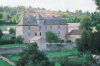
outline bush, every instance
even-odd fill
[[[72,41],[71,40],[67,40],[67,43],[71,43]]]
[[[15,34],[15,30],[12,28],[10,28],[9,31],[10,34]]]
[[[16,43],[22,44],[23,43],[23,39],[22,36],[18,36],[16,39]]]
[[[54,62],[49,61],[49,60],[46,56],[44,52],[39,51],[36,45],[36,43],[31,43],[33,44],[30,44],[26,47],[28,48],[25,48],[21,54],[21,58],[20,58],[18,62],[17,60],[16,66],[54,66],[55,65]],[[35,44],[35,45],[34,46],[34,44]]]
[[[10,39],[8,40],[0,40],[0,45],[10,44],[14,44],[15,42],[15,40]]]

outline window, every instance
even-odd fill
[[[41,37],[41,33],[40,31],[40,35]]]
[[[58,29],[60,29],[60,26],[58,26]]]
[[[37,36],[37,33],[35,31],[35,36]]]
[[[30,31],[30,26],[28,28]]]
[[[41,26],[39,26],[39,30],[41,30]]]
[[[30,37],[30,32],[28,34]]]
[[[52,29],[52,26],[50,26],[50,29]]]
[[[60,34],[60,31],[58,31],[58,34]]]
[[[29,24],[29,21],[28,22]]]
[[[47,29],[47,26],[45,26],[45,29]]]

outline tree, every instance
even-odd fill
[[[0,31],[0,40],[2,38],[3,34],[1,28]]]
[[[99,6],[96,8],[100,10],[100,0],[94,0],[96,5]]]
[[[9,31],[10,34],[15,34],[15,30],[12,28],[10,28]]]
[[[83,18],[80,22],[80,27],[78,28],[82,29],[89,30],[91,26],[91,18],[87,16],[83,17]]]
[[[21,54],[21,57],[17,63],[16,66],[55,66],[55,64],[54,63],[49,61],[49,60],[46,56],[44,52],[39,51],[36,45],[38,43],[31,43],[33,44],[29,44],[26,48],[26,50],[25,48]]]
[[[23,43],[23,39],[22,36],[18,36],[16,39],[16,43],[22,44]]]
[[[46,32],[46,36],[45,34],[46,38],[46,41],[51,43],[52,42],[58,42],[59,38],[57,34],[50,31]]]

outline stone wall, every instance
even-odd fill
[[[56,51],[65,50],[69,50],[73,49],[77,47],[75,43],[47,43],[47,51]]]
[[[70,50],[76,48],[76,44],[72,43],[47,43],[46,47],[47,45],[47,49],[45,50],[50,51],[57,51],[66,50]],[[22,50],[26,47],[15,47],[13,48],[0,48],[0,54],[17,54],[22,52]]]
[[[22,49],[24,49],[24,47],[16,47],[12,48],[0,48],[0,54],[17,54],[22,52]]]

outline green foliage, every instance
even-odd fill
[[[58,59],[59,62],[61,66],[97,66],[99,65],[95,65],[97,64],[92,61],[90,60],[92,59],[85,60],[87,61],[83,61],[77,60],[78,61],[74,60],[76,61],[70,61],[70,58],[69,60],[67,56],[63,56],[65,57],[60,57],[60,59]]]
[[[16,66],[21,66],[19,65],[24,66],[48,66],[46,65],[50,66],[54,66],[55,64],[54,63],[49,61],[47,57],[45,56],[44,52],[39,51],[38,48],[33,44],[35,44],[37,43],[34,43],[30,44],[29,44],[27,48],[26,46],[26,50],[25,48],[21,54],[21,57],[17,63]]]
[[[99,6],[96,8],[100,10],[100,0],[94,0],[96,5]]]
[[[82,29],[89,30],[91,26],[91,18],[87,16],[84,16],[80,22],[80,27],[78,28]]]
[[[9,31],[10,34],[15,34],[15,30],[12,28],[10,28]]]
[[[0,40],[2,38],[3,34],[1,28],[0,31]]]
[[[67,23],[78,23],[82,20],[84,16],[88,16],[88,18],[91,14],[88,12],[82,13],[82,11],[80,10],[76,10],[75,13],[70,12],[68,11],[69,12],[59,14],[59,16],[65,19]]]
[[[67,40],[67,43],[71,43],[72,41],[71,40]]]
[[[60,66],[65,66],[69,65],[69,60],[67,56],[62,56],[64,57],[59,57],[58,62],[62,65]]]
[[[18,36],[16,39],[16,43],[22,44],[23,43],[23,39],[22,36]]]
[[[90,17],[86,17],[82,20],[81,25],[82,29],[84,29],[84,31],[82,35],[79,43],[78,44],[78,49],[83,52],[90,51],[92,52],[90,53],[96,53],[96,54],[100,53],[100,48],[99,50],[100,44],[100,20],[99,16],[100,18],[100,13],[99,12],[96,12],[92,13]],[[95,28],[96,31],[95,32],[93,28]]]
[[[48,31],[48,33],[47,31],[45,35],[46,37],[46,41],[50,43],[54,42],[58,42],[59,38],[57,34],[50,31]]]

